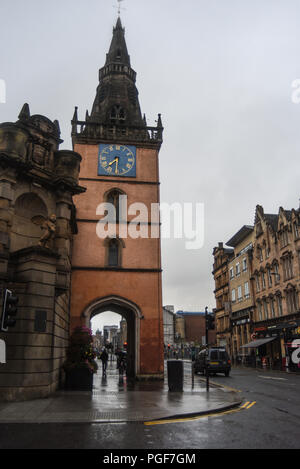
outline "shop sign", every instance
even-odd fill
[[[300,339],[296,339],[292,341],[291,348],[296,349],[292,352],[291,356],[291,359],[294,364],[299,364],[300,362]]]

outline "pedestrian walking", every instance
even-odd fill
[[[106,376],[106,372],[108,360],[109,357],[106,348],[104,348],[101,354],[100,358],[102,362],[102,368],[103,376]]]

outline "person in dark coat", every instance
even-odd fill
[[[109,355],[105,347],[101,354],[100,358],[102,362],[102,366],[103,376],[106,376],[106,372]]]

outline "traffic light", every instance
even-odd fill
[[[1,330],[2,331],[6,332],[7,331],[9,327],[14,327],[16,323],[17,307],[18,302],[19,300],[17,296],[13,294],[13,292],[5,288],[4,293],[4,298],[2,307]]]
[[[214,330],[215,326],[215,318],[213,314],[208,314],[206,317],[206,326],[207,330]]]

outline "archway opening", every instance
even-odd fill
[[[130,378],[135,378],[139,370],[139,332],[140,320],[142,316],[137,306],[122,298],[116,297],[109,297],[97,300],[88,308],[84,315],[87,321],[86,325],[89,325],[93,332],[96,341],[103,347],[108,344],[114,354],[118,348],[126,349],[127,355],[127,366],[126,375]]]

